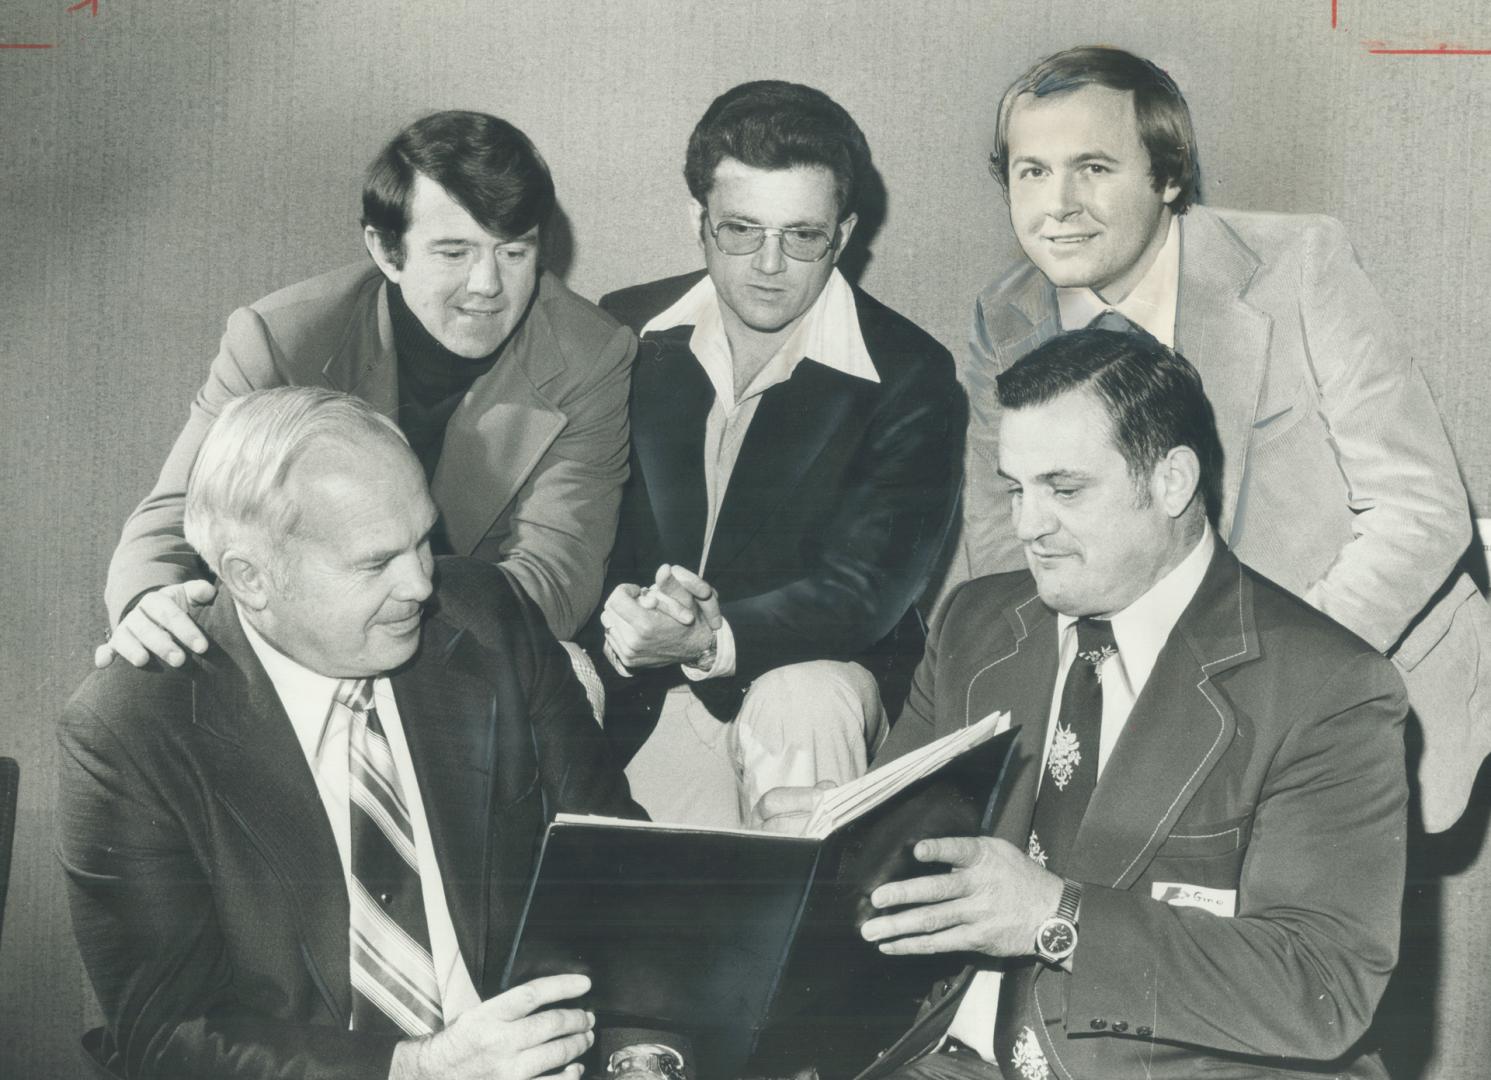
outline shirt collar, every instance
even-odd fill
[[[1153,264],[1124,300],[1111,306],[1089,287],[1060,287],[1056,289],[1060,324],[1063,331],[1080,329],[1108,310],[1116,311],[1144,329],[1168,347],[1174,348],[1180,261],[1179,218],[1172,215],[1164,243]]]
[[[239,621],[250,646],[269,677],[294,729],[307,760],[313,767],[318,759],[333,701],[340,680],[322,675],[307,668],[275,648],[254,628],[235,602]]]
[[[1111,623],[1122,667],[1134,696],[1141,691],[1174,627],[1200,586],[1210,564],[1215,545],[1215,538],[1208,524],[1196,545],[1180,562],[1136,600],[1112,617]],[[1078,621],[1073,616],[1058,614],[1058,640],[1064,640],[1068,630]]]
[[[831,273],[824,288],[751,389],[757,390],[790,377],[800,360],[809,359],[847,375],[876,383],[880,381],[861,332],[854,291],[836,267]],[[694,326],[690,344],[695,354],[709,371],[707,356],[729,356],[717,290],[707,274],[678,300],[643,326],[642,335],[681,326]],[[733,391],[720,396],[733,399]]]

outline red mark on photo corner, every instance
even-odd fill
[[[91,17],[96,17],[99,12],[99,6],[100,0],[80,0],[65,9],[65,13],[75,13],[87,9]],[[54,43],[10,43],[0,42],[0,49],[21,50],[48,50],[56,47]]]
[[[1436,48],[1424,49],[1378,48],[1369,48],[1369,53],[1376,55],[1420,56],[1491,56],[1491,49],[1473,49],[1452,47],[1443,45]]]
[[[1392,56],[1491,56],[1491,48],[1469,48],[1448,43],[1440,43],[1436,46],[1425,48],[1412,48],[1392,47],[1387,42],[1379,40],[1367,40],[1362,42],[1369,54]],[[1331,24],[1333,31],[1339,27],[1339,0],[1331,0]]]

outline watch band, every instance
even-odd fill
[[[1063,887],[1056,914],[1061,917],[1075,924],[1077,920],[1083,889],[1082,883],[1069,879],[1063,879]]]

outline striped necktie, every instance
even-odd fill
[[[353,995],[352,1028],[421,1037],[443,1027],[439,989],[432,958],[411,819],[387,739],[372,700],[372,680],[344,680],[338,687],[335,704],[349,712],[349,767],[352,886],[350,901],[350,970]]]

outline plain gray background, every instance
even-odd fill
[[[1081,0],[734,0],[730,3],[399,0],[101,0],[98,17],[64,12],[69,0],[0,0],[0,42],[55,42],[54,50],[0,50],[0,445],[4,482],[0,519],[0,751],[22,761],[20,820],[0,961],[0,1076],[19,1079],[79,1075],[75,1038],[96,1015],[73,945],[52,844],[54,723],[105,626],[100,596],[107,559],[126,513],[147,490],[213,353],[227,312],[278,287],[363,256],[357,222],[361,169],[392,131],[431,108],[460,107],[496,112],[526,129],[554,169],[567,226],[559,262],[584,296],[700,265],[686,222],[681,162],[689,129],[714,95],[745,78],[783,77],[818,85],[847,106],[867,133],[889,197],[862,284],[961,351],[973,295],[1016,253],[997,188],[985,171],[994,104],[1006,83],[1038,57],[1075,43],[1114,43],[1148,55],[1174,74],[1190,101],[1200,137],[1205,200],[1216,205],[1332,214],[1341,219],[1429,377],[1475,502],[1491,515],[1491,424],[1487,423],[1485,279],[1491,267],[1490,57],[1373,56],[1369,45],[1491,47],[1491,10],[1477,0],[1340,1],[1340,28],[1331,29],[1331,0],[1088,2]],[[1404,1045],[1438,1077],[1483,1076],[1488,1058],[1485,812],[1430,853],[1448,876],[1421,889],[1421,917],[1442,915],[1448,946],[1413,959],[1421,984],[1389,1006]],[[1434,1033],[1417,1025],[1435,1003],[1444,1019]]]

